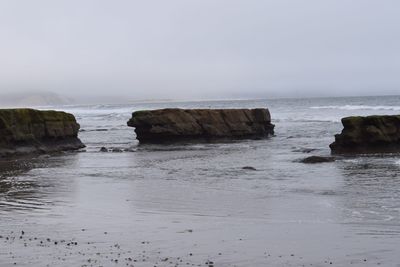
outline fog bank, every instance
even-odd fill
[[[2,37],[0,44],[0,92],[5,93],[48,91],[74,98],[118,96],[124,99],[184,99],[286,97],[398,94],[400,82],[398,74],[400,70],[400,33],[398,13],[400,2],[392,0],[375,1],[371,0],[279,1],[197,0],[193,1],[177,0],[166,1],[90,0],[85,1],[69,0],[51,1],[5,0],[0,2],[0,33]]]

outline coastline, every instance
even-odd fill
[[[263,106],[271,108],[272,122],[277,124],[275,137],[270,139],[208,144],[138,145],[133,130],[124,124],[135,109],[161,107],[157,105],[137,106],[114,105],[110,107],[66,110],[75,114],[83,130],[78,134],[87,146],[85,153],[66,153],[17,160],[14,165],[0,171],[0,236],[0,265],[35,266],[108,265],[160,266],[205,265],[213,262],[213,266],[297,266],[301,265],[326,266],[332,262],[332,266],[396,266],[400,239],[399,184],[397,177],[400,167],[398,154],[348,157],[336,161],[311,166],[297,161],[312,154],[330,155],[328,146],[342,127],[338,119],[352,113],[363,115],[377,112],[371,109],[349,110],[328,109],[322,112],[309,107],[333,105],[331,103],[306,101],[282,102],[230,102],[229,106]],[[99,153],[100,146],[130,150],[120,153]],[[199,103],[196,108],[205,106],[226,107],[226,103]],[[366,107],[374,106],[374,100],[361,99]],[[392,99],[377,99],[388,106],[393,106]],[[356,103],[340,102],[334,106],[354,105]],[[183,107],[193,107],[191,103],[183,103]],[[385,113],[395,113],[395,110],[381,110]],[[242,168],[252,166],[255,170]]]

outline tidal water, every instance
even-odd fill
[[[311,155],[330,155],[329,145],[342,129],[340,118],[352,115],[387,114],[400,114],[400,96],[383,97],[303,99],[273,99],[269,100],[145,103],[125,105],[99,105],[44,107],[73,113],[81,125],[80,137],[87,146],[86,151],[4,161],[0,163],[0,266],[277,266],[400,266],[400,154],[362,156],[341,158],[335,162],[311,165],[302,164],[297,161]],[[166,107],[199,108],[240,108],[269,107],[277,135],[264,140],[246,140],[237,142],[161,145],[139,145],[135,138],[134,129],[125,125],[134,110],[161,108]],[[99,153],[102,146],[119,152]],[[251,166],[257,170],[244,170],[244,166]]]

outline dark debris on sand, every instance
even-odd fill
[[[208,258],[205,260],[191,252],[184,253],[181,257],[163,255],[162,251],[154,249],[150,241],[141,241],[136,244],[137,251],[128,250],[123,248],[118,242],[105,247],[103,242],[96,244],[96,242],[78,242],[76,238],[66,239],[57,239],[49,237],[42,237],[31,235],[23,230],[15,233],[11,232],[8,234],[0,233],[0,244],[4,247],[10,247],[11,251],[8,254],[8,264],[17,266],[21,264],[28,265],[40,262],[44,266],[55,266],[58,262],[63,265],[73,262],[80,262],[80,266],[126,266],[130,267],[145,266],[172,266],[176,267],[181,266],[199,266],[214,267],[218,266],[218,261]],[[266,265],[279,262],[287,264],[291,262],[300,266],[308,266],[314,264],[307,264],[304,258],[293,253],[286,255],[273,255],[265,251],[262,256],[266,261]],[[52,248],[48,253],[42,253],[29,255],[26,253],[19,254],[22,245],[22,249],[32,247],[45,249]],[[361,258],[355,262],[369,267],[370,262],[365,258]],[[332,259],[327,259],[322,263],[315,264],[317,265],[336,265]],[[222,262],[221,258],[223,254],[217,251],[214,257]],[[355,263],[354,258],[349,264]],[[51,264],[45,263],[51,259]],[[4,263],[4,256],[0,263]],[[378,261],[375,265],[381,265]],[[290,266],[296,266],[291,264]]]

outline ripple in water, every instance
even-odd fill
[[[360,105],[372,107],[392,107],[398,105],[399,98],[394,97],[367,98],[303,99],[170,103],[66,107],[78,117],[83,129],[94,130],[81,132],[80,137],[88,146],[87,150],[97,153],[80,153],[30,160],[13,167],[8,163],[0,167],[0,235],[16,239],[0,240],[0,265],[9,266],[15,262],[20,266],[43,266],[47,264],[54,266],[84,265],[93,260],[97,260],[96,265],[108,266],[112,260],[125,263],[134,255],[142,252],[146,261],[142,266],[170,266],[169,261],[161,260],[181,258],[191,264],[204,264],[211,259],[218,266],[293,266],[308,265],[321,266],[331,262],[338,266],[393,266],[398,263],[400,236],[400,182],[399,175],[400,159],[395,155],[377,155],[339,160],[329,165],[306,165],[293,162],[302,154],[330,154],[328,146],[342,129],[341,124],[329,122],[351,115],[367,115],[376,112],[395,115],[398,111],[393,108],[377,109],[354,108]],[[276,137],[265,140],[215,144],[197,144],[165,146],[138,146],[133,129],[126,126],[125,122],[133,110],[161,108],[166,107],[207,108],[270,107],[277,133]],[[134,153],[98,153],[100,146],[133,149]],[[75,250],[66,244],[61,243],[62,239],[79,241]],[[343,108],[309,109],[326,106],[347,107]],[[244,166],[255,167],[257,171],[242,170]],[[60,242],[56,244],[47,242],[47,238]],[[21,229],[27,233],[20,240]],[[74,254],[64,262],[63,257]]]

